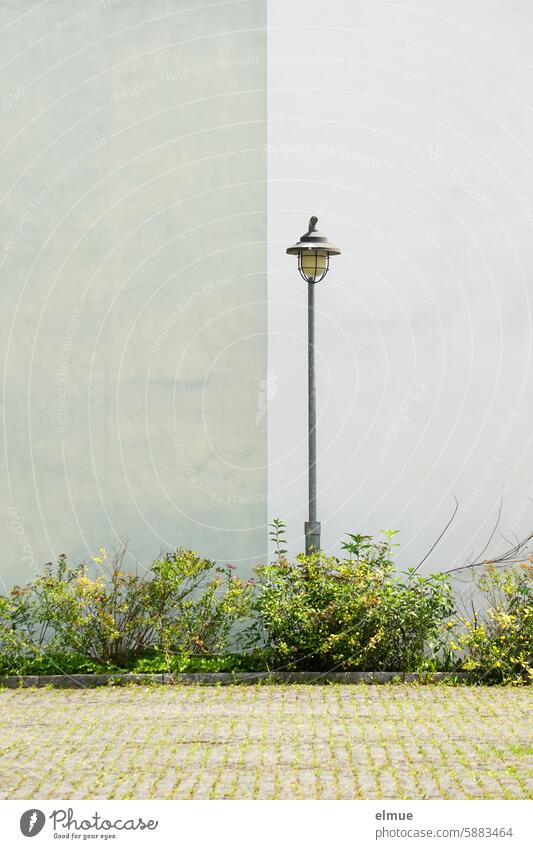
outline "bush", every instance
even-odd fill
[[[393,532],[386,532],[384,542],[373,543],[369,537],[353,534],[343,546],[348,556],[343,559],[318,553],[299,556],[291,563],[279,547],[275,562],[260,568],[254,607],[257,619],[254,627],[257,641],[264,640],[273,662],[293,669],[396,670],[409,671],[434,667],[441,642],[442,622],[453,610],[452,590],[444,575],[421,577],[412,569],[396,575],[391,557]]]
[[[471,671],[475,680],[485,683],[531,683],[533,679],[533,564],[526,563],[502,571],[489,564],[477,581],[477,586],[486,598],[486,608],[483,615],[474,614],[473,618],[459,617],[463,630],[455,639],[452,646],[456,651],[463,651],[462,668]]]
[[[166,555],[155,562],[152,568],[155,576],[151,584],[151,606],[156,623],[157,643],[168,654],[216,654],[225,650],[231,642],[234,646],[238,641],[237,628],[251,612],[252,581],[241,581],[233,574],[235,567],[230,565],[216,568],[212,561],[200,558],[196,553],[179,549],[175,552]]]
[[[364,535],[348,534],[342,558],[319,553],[288,560],[282,521],[275,520],[271,537],[277,550],[273,563],[259,568],[257,582],[236,579],[233,566],[217,567],[215,563],[183,548],[161,555],[143,576],[125,571],[123,549],[110,558],[104,548],[94,560],[99,572],[83,564],[72,568],[63,554],[55,566],[48,564],[40,577],[0,598],[0,674],[68,674],[98,672],[268,671],[276,668],[317,671],[351,670],[407,672],[463,669],[470,672],[474,680],[485,683],[531,683],[533,679],[533,564],[502,570],[488,565],[477,583],[486,600],[483,613],[459,617],[455,609],[450,583],[443,573],[422,578],[415,568],[397,572],[392,560],[395,532],[389,531],[377,542]]]
[[[32,654],[38,651],[34,623],[28,618],[27,603],[24,597],[25,593],[16,586],[11,592],[9,597],[0,597],[0,661],[4,666],[19,656]]]
[[[102,663],[123,664],[130,656],[140,653],[150,645],[154,637],[154,624],[151,617],[149,583],[145,578],[122,571],[124,551],[120,551],[109,563],[106,551],[101,548],[99,558],[94,558],[103,569],[92,578],[86,564],[70,567],[65,556],[60,557],[56,566],[48,565],[43,574],[28,586],[28,603],[33,621],[39,623],[45,636],[48,653],[75,652]]]
[[[156,645],[169,652],[213,652],[223,650],[237,621],[249,611],[250,584],[240,581],[231,574],[232,566],[225,573],[226,581],[215,571],[213,562],[201,558],[194,552],[179,549],[160,558],[152,565],[152,575],[141,576],[123,571],[124,549],[109,560],[106,550],[100,548],[100,557],[94,558],[103,571],[91,578],[87,564],[71,568],[62,554],[55,567],[48,563],[43,575],[23,588],[15,587],[8,598],[2,598],[0,604],[0,647],[5,657],[32,656],[78,654],[104,665],[126,666]]]

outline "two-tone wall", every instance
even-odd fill
[[[144,565],[163,548],[186,545],[247,570],[267,554],[267,518],[285,518],[291,553],[301,548],[306,506],[306,289],[284,249],[302,233],[311,214],[343,252],[318,290],[319,510],[325,547],[336,552],[343,532],[400,528],[404,564],[417,565],[459,502],[457,520],[423,568],[458,565],[485,548],[502,502],[500,529],[508,540],[523,537],[533,527],[531,324],[533,259],[533,101],[531,96],[533,17],[527,4],[417,0],[332,0],[327,4],[297,0],[151,0],[0,0],[0,340],[2,384],[0,516],[3,584],[25,580],[44,562],[66,550],[77,561],[127,538],[132,559]],[[498,532],[484,555],[509,546]]]

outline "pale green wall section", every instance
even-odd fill
[[[197,0],[100,2],[89,4],[71,0],[42,4],[0,1],[3,106],[0,114],[1,168],[0,175],[1,351],[4,364],[2,486],[2,577],[6,586],[30,576],[36,565],[65,551],[80,559],[127,535],[132,555],[145,564],[161,549],[183,544],[218,559],[241,563],[243,571],[263,557],[266,547],[266,417],[260,385],[266,374],[265,231],[265,5],[263,0],[201,3]]]

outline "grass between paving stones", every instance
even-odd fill
[[[243,799],[342,799],[357,798],[528,799],[533,797],[533,741],[530,725],[532,691],[528,688],[389,685],[266,685],[259,687],[119,687],[79,690],[28,689],[0,691],[0,797],[5,798],[80,799],[84,798]]]

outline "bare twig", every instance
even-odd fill
[[[500,501],[496,521],[487,541],[480,553],[476,556],[475,560],[479,561],[488,548],[499,526],[501,517],[502,509],[502,500],[500,497]]]
[[[496,557],[477,561],[447,570],[443,573],[449,574],[468,569],[473,569],[480,566],[485,566],[489,564],[499,566],[514,564],[522,558],[526,553],[528,547],[533,539],[533,533],[530,533],[529,535],[515,544],[511,544],[511,548],[503,552]]]
[[[453,496],[455,503],[455,507],[451,516],[440,534],[435,541],[426,554],[419,563],[413,572],[417,572],[420,567],[430,555],[437,546],[453,522],[459,508],[459,503],[456,497],[457,496]]]

